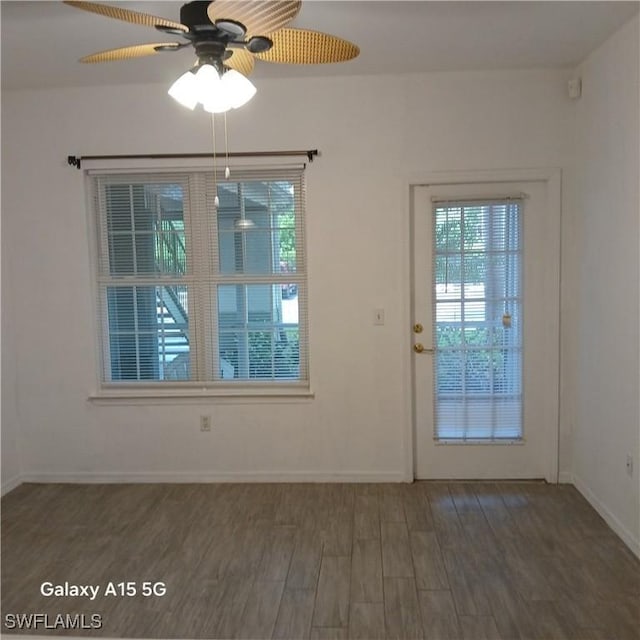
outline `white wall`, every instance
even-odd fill
[[[3,366],[2,379],[2,403],[1,444],[2,460],[1,469],[1,493],[3,494],[12,489],[20,483],[21,468],[18,444],[19,440],[19,425],[16,402],[17,392],[15,383],[16,379],[14,374],[15,368],[13,364],[14,358],[10,341],[11,334],[3,320],[2,327],[3,336],[2,353]],[[3,295],[6,290],[3,282]]]
[[[4,417],[3,430],[20,415],[22,471],[29,478],[183,478],[249,477],[406,479],[406,438],[410,417],[405,347],[408,343],[408,181],[410,175],[437,170],[563,167],[569,163],[574,106],[565,95],[565,71],[528,71],[259,81],[257,98],[229,118],[231,150],[319,148],[322,154],[307,170],[308,247],[310,278],[311,378],[315,399],[292,402],[217,402],[133,406],[97,405],[86,400],[95,387],[95,361],[90,274],[82,173],[66,166],[66,155],[159,152],[209,152],[209,117],[183,110],[166,96],[164,85],[129,86],[37,91],[3,92],[3,245],[10,288],[3,291],[3,311],[12,319],[11,332],[2,337],[15,345],[15,362],[3,361],[3,369],[16,380],[16,412]],[[197,416],[207,413],[213,416],[213,433],[200,434]],[[385,327],[373,327],[373,308],[385,307]]]
[[[575,286],[572,292],[577,310],[575,368],[576,402],[572,433],[572,468],[576,485],[599,509],[633,549],[640,556],[640,503],[639,324],[638,320],[639,244],[640,114],[639,93],[639,20],[637,16],[590,55],[576,72],[582,77],[583,95],[576,105],[576,188],[575,233],[579,237]],[[625,463],[627,454],[633,455],[635,467],[633,477],[626,476]]]
[[[19,427],[17,408],[18,391],[16,385],[16,368],[13,325],[14,314],[8,312],[8,308],[3,305],[14,298],[11,280],[8,276],[9,271],[7,267],[8,254],[3,249],[1,275],[2,279],[1,288],[2,294],[1,343],[2,370],[1,375],[1,418],[0,422],[1,440],[0,449],[2,454],[0,470],[1,480],[0,488],[2,495],[12,489],[20,483]],[[5,178],[5,172],[2,171],[2,191],[7,185]],[[2,151],[4,157],[5,148],[3,143]],[[5,237],[3,235],[2,240],[4,244]]]

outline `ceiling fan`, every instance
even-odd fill
[[[84,63],[96,63],[136,58],[193,47],[197,58],[196,65],[174,83],[170,91],[171,96],[193,109],[198,100],[192,104],[195,91],[180,92],[180,85],[194,89],[197,83],[202,87],[207,83],[209,101],[201,100],[207,111],[220,112],[239,105],[229,104],[229,100],[224,100],[224,105],[217,103],[210,88],[212,82],[216,83],[211,67],[215,70],[218,79],[238,88],[239,94],[255,93],[255,88],[246,78],[253,70],[256,58],[269,62],[296,64],[319,64],[346,61],[359,55],[359,47],[337,36],[310,30],[287,27],[301,9],[301,0],[195,0],[181,6],[179,22],[114,6],[85,1],[64,0],[65,4],[86,11],[131,23],[155,28],[164,33],[179,37],[182,41],[139,44],[94,53],[79,59]],[[185,103],[172,93],[188,95]]]

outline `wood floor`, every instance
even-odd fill
[[[37,630],[39,634],[95,637],[308,639],[519,639],[623,640],[640,638],[640,563],[573,487],[532,483],[415,483],[411,485],[320,484],[138,485],[22,485],[2,499],[2,632],[7,613],[102,614],[101,630]],[[138,592],[144,581],[165,582],[167,591],[163,597],[119,597],[103,595],[108,583],[135,582]],[[44,581],[56,584],[97,585],[102,590],[96,599],[42,596],[39,588]]]

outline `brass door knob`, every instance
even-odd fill
[[[416,353],[421,353],[424,351],[424,347],[421,343],[418,343],[414,344],[413,348]]]

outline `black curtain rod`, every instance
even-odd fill
[[[83,160],[110,160],[133,159],[174,159],[197,158],[214,158],[214,153],[189,153],[187,154],[174,154],[104,155],[81,156],[69,155],[67,158],[68,164],[81,170],[81,164]],[[311,150],[273,151],[239,152],[233,152],[216,154],[218,158],[229,157],[275,157],[298,156],[306,156],[309,162],[313,162],[313,157],[319,154],[317,149]]]

